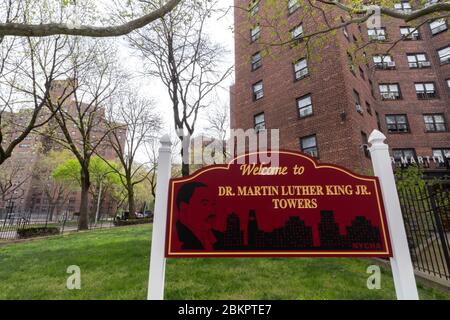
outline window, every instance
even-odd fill
[[[360,76],[364,81],[365,79],[365,75],[363,70],[360,66],[359,69]]]
[[[373,61],[376,69],[394,69],[395,67],[395,63],[390,55],[374,55],[373,57]]]
[[[393,149],[393,156],[395,160],[396,161],[405,163],[409,163],[409,161],[411,158],[415,158],[416,152],[415,154],[415,149]]]
[[[401,99],[400,89],[398,84],[380,84],[379,86],[380,94],[382,98],[382,100],[397,100]]]
[[[409,1],[402,1],[399,3],[394,4],[394,6],[395,10],[400,11],[402,11],[404,13],[410,13],[412,10],[411,3],[410,5]]]
[[[347,52],[347,58],[350,71],[356,76],[355,72],[356,68],[356,66],[355,66],[352,54],[349,52]]]
[[[442,132],[447,131],[446,126],[445,119],[443,114],[430,114],[426,115],[423,115],[426,129],[427,132]]]
[[[299,117],[302,118],[309,116],[313,114],[313,109],[311,96],[309,95],[307,95],[298,99],[297,100],[297,106],[299,114]]]
[[[267,129],[266,128],[265,123],[265,117],[264,113],[261,113],[254,116],[254,127],[256,132]]]
[[[409,131],[409,127],[406,115],[402,114],[403,115],[386,115],[386,120],[387,128],[389,133],[408,133]]]
[[[368,29],[368,32],[369,40],[382,41],[386,40],[386,33],[385,28],[380,28],[378,29],[374,28],[372,29]]]
[[[369,146],[368,137],[366,133],[362,131],[361,130],[361,135],[362,147],[364,151],[365,156],[368,158],[372,157],[370,155]]]
[[[420,35],[419,30],[414,27],[400,27],[400,32],[403,39],[408,40],[418,40],[420,39]]]
[[[260,99],[264,97],[263,82],[261,81],[253,85],[253,100],[255,101]]]
[[[259,0],[251,0],[249,6],[249,12],[251,16],[255,16],[259,11]]]
[[[450,62],[450,46],[447,47],[439,50],[438,49],[438,54],[440,61],[441,65],[442,64]]]
[[[299,80],[308,76],[309,72],[307,62],[307,60],[303,58],[294,63],[294,68],[295,80]]]
[[[295,12],[300,6],[299,0],[289,0],[288,3],[288,13],[291,14]]]
[[[360,100],[360,96],[358,92],[355,90],[353,90],[353,94],[355,101],[356,111],[362,114],[362,109]]]
[[[443,19],[438,19],[431,22],[429,24],[431,31],[432,35],[435,35],[448,29],[447,24],[445,18],[441,18]]]
[[[371,93],[372,96],[375,97],[374,88],[374,86],[372,80],[369,79],[369,85]]]
[[[420,53],[416,54],[407,54],[408,63],[410,68],[421,68],[430,67],[431,65],[430,61],[428,61],[426,54]]]
[[[428,0],[427,2],[426,0],[425,7],[428,7],[429,6],[437,3],[441,1],[439,0]]]
[[[446,80],[447,86],[449,93],[450,95],[450,79],[448,79]]]
[[[303,28],[302,24],[301,24],[297,26],[290,31],[291,37],[291,39],[296,41],[296,42],[300,41],[303,35]]]
[[[301,138],[300,141],[301,151],[310,155],[317,158],[319,157],[318,152],[318,150],[316,138],[315,134],[310,136]]]
[[[251,67],[252,71],[253,71],[261,67],[262,65],[262,57],[260,52],[256,52],[251,58]]]
[[[348,30],[347,25],[344,25],[342,28],[344,36],[345,36],[348,41],[350,41],[349,34]],[[343,25],[345,22],[344,18],[341,15],[340,20]]]
[[[381,123],[381,119],[379,113],[377,112],[375,112],[376,116],[378,130],[381,131],[382,131]]]
[[[437,160],[440,164],[439,163],[439,167],[445,167],[447,162],[448,165],[450,165],[450,148],[440,148],[438,149],[436,148],[432,150],[432,154],[433,158],[437,159]]]
[[[372,109],[370,104],[366,101],[365,103],[366,105],[366,109],[368,113],[368,114],[372,115]]]
[[[250,34],[251,32],[251,42],[255,42],[256,41],[260,38],[261,30],[260,26],[258,25],[255,26],[255,27],[251,29]]]
[[[434,83],[415,83],[415,87],[418,100],[419,99],[429,99],[436,98],[437,96]]]
[[[348,39],[347,40],[351,39],[349,37],[348,29],[347,26],[344,26],[343,28],[343,32],[344,36]]]

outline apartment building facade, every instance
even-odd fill
[[[368,136],[375,129],[379,129],[386,135],[393,161],[398,166],[418,163],[425,171],[435,174],[448,172],[446,163],[450,157],[450,133],[449,129],[450,113],[450,40],[447,19],[442,19],[423,23],[418,27],[408,25],[399,20],[383,17],[380,26],[373,28],[364,23],[348,25],[328,34],[325,41],[307,51],[290,46],[266,45],[273,40],[273,30],[267,27],[267,20],[257,18],[265,13],[265,1],[235,0],[235,19],[235,84],[231,89],[231,128],[236,129],[280,129],[280,148],[303,151],[310,154],[324,162],[334,163],[362,173],[370,172],[371,164],[370,156],[366,148]],[[304,36],[312,34],[325,24],[323,16],[304,11],[295,0],[282,1],[285,11],[283,20],[279,23],[281,31],[290,36],[299,48],[307,46]],[[344,13],[336,9],[326,11],[327,20],[337,24],[347,18]],[[415,7],[404,0],[396,5],[394,9],[407,11]]]

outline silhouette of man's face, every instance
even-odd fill
[[[212,229],[214,223],[216,218],[216,214],[215,201],[214,197],[208,188],[204,187],[197,187],[194,192],[188,203],[181,202],[180,207],[180,220],[185,224],[195,229],[205,231]]]

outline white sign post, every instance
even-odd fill
[[[413,267],[409,251],[399,199],[392,168],[388,145],[384,143],[387,137],[377,130],[374,130],[369,137],[369,142],[371,145],[370,150],[375,176],[379,177],[387,218],[388,228],[390,232],[393,256],[390,260],[393,275],[397,298],[400,300],[419,300]]]
[[[168,197],[169,182],[171,174],[171,143],[169,135],[165,135],[160,139],[161,146],[159,150],[157,169],[157,179],[156,194],[154,216],[151,247],[148,291],[147,300],[163,300],[164,296],[165,265],[166,261],[164,252],[165,248],[167,211]]]

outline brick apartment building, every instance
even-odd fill
[[[47,153],[51,151],[60,151],[64,149],[59,143],[38,133],[30,133],[15,149],[9,161],[20,167],[20,174],[16,175],[14,183],[19,183],[20,187],[13,194],[2,202],[0,198],[0,211],[11,210],[17,213],[21,212],[37,214],[48,214],[51,205],[40,180],[32,175],[39,161]],[[71,191],[58,201],[52,214],[57,215],[64,211],[70,214],[79,211],[81,191]],[[97,124],[91,133],[91,140],[94,144],[97,138],[104,136],[107,129],[106,125],[105,108],[98,108],[95,117],[98,118]],[[105,139],[97,148],[98,153],[104,158],[108,160],[114,160],[116,155],[113,149]],[[52,90],[50,94],[54,97],[62,97],[66,87],[70,85],[70,80],[60,80],[52,82]],[[102,202],[100,210],[104,213],[109,210],[110,214],[114,213],[115,204],[111,197],[106,193]],[[14,123],[26,125],[28,114],[27,110],[24,110],[10,116],[14,118]],[[69,97],[63,106],[69,113],[76,112],[76,107],[72,97]],[[48,125],[58,129],[53,133],[60,139],[65,139],[57,124],[53,118]],[[120,128],[118,136],[124,141],[120,144],[124,147],[126,136],[125,129]],[[81,138],[80,133],[75,127],[70,133],[74,141],[78,141],[77,136]],[[90,209],[92,213],[96,208],[96,203],[90,200]],[[70,131],[71,124],[67,124]],[[13,208],[6,208],[12,204]],[[46,115],[41,115],[44,119]],[[41,112],[49,112],[45,110]]]
[[[429,172],[440,174],[446,171],[445,157],[450,158],[450,40],[447,21],[441,20],[423,24],[416,31],[401,21],[385,17],[381,19],[382,27],[377,29],[368,29],[366,24],[346,26],[330,36],[320,47],[316,47],[311,58],[299,54],[299,50],[285,46],[272,46],[270,55],[264,54],[265,46],[271,36],[272,30],[259,26],[256,16],[264,13],[265,0],[255,2],[249,10],[235,9],[235,84],[231,89],[231,128],[280,129],[280,147],[284,149],[299,150],[313,155],[322,161],[338,164],[362,173],[367,173],[371,167],[370,156],[363,146],[373,129],[379,129],[386,135],[393,159],[400,165],[402,161],[417,162]],[[302,46],[302,35],[314,32],[321,15],[304,14],[294,0],[285,1],[285,21],[280,23],[282,31],[293,37],[298,37]],[[348,51],[351,46],[370,41],[377,43],[359,51],[363,61],[359,64],[357,56]],[[249,8],[249,0],[235,0],[235,8]],[[396,5],[397,10],[410,10],[411,5],[404,1]],[[383,55],[401,35],[408,35],[387,54]],[[343,12],[335,10],[327,14],[332,19],[339,19]]]

